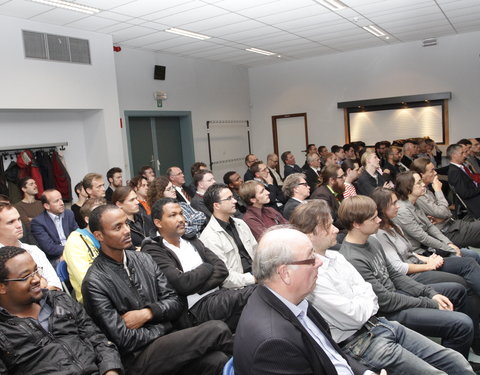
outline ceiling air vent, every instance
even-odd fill
[[[89,45],[88,40],[59,35],[27,31],[23,30],[23,37],[25,53],[25,58],[32,58],[55,61],[69,62],[85,64],[91,64]]]
[[[437,39],[435,38],[430,38],[423,40],[422,45],[424,47],[428,47],[437,45]]]

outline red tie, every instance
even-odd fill
[[[466,173],[472,180],[478,184],[479,182],[480,184],[480,175],[478,174],[473,173],[469,168],[469,167],[464,165],[463,168]]]

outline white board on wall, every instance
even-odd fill
[[[428,107],[407,108],[371,111],[350,113],[350,139],[352,142],[359,141],[363,141],[368,145],[372,145],[379,141],[384,140],[392,141],[398,139],[412,138],[428,136],[437,142],[443,143],[442,118],[442,106],[426,106]]]

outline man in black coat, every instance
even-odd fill
[[[255,285],[237,289],[225,289],[220,286],[228,275],[228,270],[224,263],[196,237],[190,238],[181,237],[185,234],[185,219],[182,212],[182,208],[176,200],[171,198],[162,198],[156,202],[152,208],[152,218],[160,236],[145,240],[142,246],[142,251],[149,253],[163,272],[188,309],[189,314],[182,315],[182,324],[186,326],[194,325],[215,319],[225,321],[231,330],[235,330],[243,308],[247,302],[248,298],[255,288]]]
[[[2,338],[0,345],[0,373],[15,375],[71,374],[118,375],[122,372],[122,364],[118,353],[113,343],[107,339],[93,323],[80,305],[65,293],[40,288],[42,269],[38,267],[31,256],[24,249],[12,246],[7,246],[1,249],[0,258],[0,330]]]
[[[315,255],[311,242],[306,235],[294,229],[286,228],[269,230],[262,238],[254,258],[253,272],[260,285],[252,295],[242,314],[236,333],[234,349],[234,367],[236,375],[285,374],[335,374],[341,371],[346,374],[363,374],[367,369],[359,363],[343,354],[341,350],[331,337],[326,323],[317,310],[310,306],[305,298],[315,287],[318,268],[322,261]]]

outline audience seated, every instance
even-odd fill
[[[142,166],[139,171],[138,175],[145,177],[149,183],[154,179],[155,179],[155,172],[151,166],[147,165],[146,166]]]
[[[105,198],[105,186],[103,178],[100,174],[94,173],[89,173],[85,175],[82,181],[83,186],[89,198]]]
[[[84,276],[95,259],[98,255],[100,244],[90,230],[88,223],[88,218],[91,212],[97,207],[106,204],[105,198],[89,198],[82,206],[80,212],[88,226],[82,229],[78,228],[69,235],[65,244],[63,256],[67,264],[67,270],[69,275],[69,279],[74,291],[74,295],[78,302],[83,303],[83,297],[81,291],[81,287]]]
[[[223,176],[223,180],[224,184],[228,186],[232,192],[236,201],[236,212],[234,216],[238,218],[242,218],[244,213],[246,212],[247,206],[246,201],[245,203],[239,194],[239,190],[244,182],[241,176],[237,172],[233,171],[229,171]]]
[[[356,154],[354,145],[350,143],[344,145],[343,148],[345,155],[345,160],[351,160],[355,163],[360,164],[360,162]]]
[[[325,159],[326,161],[325,155],[329,153],[327,147],[322,145],[323,146],[319,146],[317,150],[318,150],[318,153],[321,159],[321,166],[323,167],[325,164]]]
[[[393,185],[395,183],[396,175],[401,172],[410,170],[400,161],[402,158],[402,149],[397,146],[391,146],[387,152],[387,159],[383,167],[384,171],[384,176],[387,180],[392,181]]]
[[[283,216],[288,220],[290,216],[296,207],[301,204],[309,197],[310,193],[310,189],[303,173],[293,173],[286,178],[282,187],[283,194],[288,199],[283,209]]]
[[[255,238],[247,225],[243,220],[231,217],[235,212],[235,200],[232,193],[225,184],[214,184],[207,189],[204,198],[205,203],[212,215],[207,225],[201,234],[200,239],[206,247],[213,251],[226,265],[229,273],[222,286],[226,288],[238,288],[256,283],[251,271],[252,260],[257,244]]]
[[[250,297],[249,301],[242,314],[236,331],[234,350],[234,370],[236,375],[260,374],[372,374],[361,364],[351,357],[346,356],[330,336],[328,326],[318,311],[309,304],[305,298],[314,289],[318,266],[322,265],[320,259],[314,255],[311,242],[305,234],[290,228],[271,229],[262,238],[254,258],[253,272],[260,285]]]
[[[278,211],[271,207],[265,207],[270,201],[269,193],[263,184],[255,180],[245,182],[239,189],[239,193],[243,200],[247,205],[247,210],[243,218],[245,222],[249,227],[255,238],[258,241],[265,230],[270,227],[275,225],[289,223]]]
[[[334,154],[337,159],[337,164],[340,165],[345,159],[346,158],[344,149],[338,145],[333,145],[331,148],[331,152]]]
[[[330,165],[338,165],[338,158],[333,153],[327,152],[324,156],[325,160],[323,164],[323,168]]]
[[[36,240],[40,249],[43,250],[54,267],[61,261],[65,243],[70,233],[78,228],[72,211],[65,208],[61,193],[54,189],[46,189],[41,196],[41,201],[45,211],[32,220],[31,227],[32,233]]]
[[[192,238],[182,237],[185,233],[185,220],[182,213],[182,208],[174,198],[162,198],[155,203],[152,209],[152,218],[159,236],[145,240],[142,246],[142,251],[149,253],[165,275],[168,281],[182,300],[183,305],[188,306],[188,315],[186,309],[181,319],[184,327],[200,324],[215,319],[225,321],[233,333],[235,330],[242,310],[255,286],[251,286],[238,289],[231,289],[219,288],[228,275],[228,270],[224,263],[196,237]]]
[[[480,174],[480,167],[477,160],[474,156],[472,149],[473,144],[472,143],[469,139],[464,138],[457,142],[460,146],[462,146],[464,152],[465,160],[464,165],[470,169],[474,174]]]
[[[207,189],[212,185],[216,183],[213,173],[209,170],[200,170],[194,177],[194,183],[196,187],[196,192],[191,201],[191,204],[193,208],[204,213],[207,219],[210,219],[211,213],[208,209],[204,202],[204,195]]]
[[[206,225],[207,219],[204,213],[196,210],[187,202],[179,201],[179,203],[182,208],[186,223],[185,235],[189,237],[195,236],[199,236],[201,231],[204,227]],[[172,184],[167,177],[161,176],[156,178],[150,183],[147,196],[147,200],[150,206],[153,207],[157,200],[165,197],[170,198],[176,198],[177,196],[176,191]]]
[[[179,167],[174,166],[167,169],[166,174],[168,178],[172,183],[176,191],[177,200],[181,202],[190,202],[195,194],[195,190],[190,190],[186,183],[185,176],[183,172]]]
[[[20,215],[20,219],[27,229],[28,231],[32,227],[30,227],[32,219],[42,213],[44,209],[41,202],[35,198],[38,193],[38,189],[36,183],[34,179],[30,177],[26,177],[19,180],[18,185],[23,194],[23,199],[14,205]]]
[[[113,167],[107,171],[106,178],[107,176],[107,181],[109,185],[105,192],[105,198],[108,203],[111,203],[113,193],[115,190],[123,185],[123,180],[122,169],[118,167]]]
[[[283,179],[282,177],[277,170],[279,165],[279,158],[277,154],[273,153],[267,155],[267,166],[273,179],[275,185],[282,187],[283,183]]]
[[[307,298],[312,305],[320,312],[328,324],[333,338],[346,354],[356,358],[365,365],[378,370],[385,368],[389,374],[420,374],[435,373],[437,369],[449,374],[473,373],[470,366],[460,353],[444,347],[394,321],[376,317],[379,307],[377,299],[370,283],[366,282],[354,267],[337,251],[327,250],[336,243],[336,237],[338,230],[333,224],[328,205],[322,200],[313,200],[298,208],[291,217],[291,223],[310,238],[317,256],[321,259],[322,263],[319,269],[315,288]]]
[[[44,252],[36,246],[23,243],[19,240],[23,237],[23,228],[19,213],[15,207],[11,206],[9,202],[0,202],[0,255],[3,251],[3,247],[12,246],[24,249],[29,253],[37,265],[44,270],[42,275],[40,284],[42,288],[55,289],[61,289],[61,283],[54,269],[48,260]]]
[[[416,152],[418,148],[418,146],[412,141],[406,141],[403,146],[403,155],[401,159],[401,163],[407,167],[408,168],[409,168],[411,163],[412,163],[416,156]]]
[[[93,374],[116,375],[123,374],[123,367],[115,345],[104,336],[79,304],[63,292],[42,289],[41,282],[42,270],[25,250],[17,247],[7,246],[0,253],[0,330],[3,334],[0,352],[0,371],[5,374],[17,375],[72,374]]]
[[[196,162],[191,166],[190,170],[192,179],[191,183],[187,185],[186,190],[190,192],[191,192],[191,196],[193,197],[196,191],[196,189],[195,185],[193,181],[194,175],[198,173],[199,171],[208,169],[207,165],[203,162]]]
[[[155,228],[149,216],[142,215],[140,211],[139,204],[136,193],[129,187],[118,187],[113,194],[112,199],[112,203],[124,211],[127,216],[127,222],[131,230],[131,238],[132,246],[130,249],[134,250],[140,247],[143,240],[147,237],[154,236],[155,234]]]
[[[293,155],[291,151],[286,151],[281,154],[281,159],[284,164],[284,178],[287,178],[287,176],[293,173],[302,173],[302,169],[296,164],[295,156]]]
[[[452,217],[452,213],[449,208],[449,204],[442,191],[442,183],[438,178],[433,164],[430,159],[422,158],[417,158],[411,165],[411,170],[419,174],[426,187],[426,192],[417,199],[415,205],[420,208],[435,226],[456,245],[461,248],[471,246],[480,248],[480,221],[454,220]]]
[[[137,194],[137,199],[140,205],[141,211],[146,215],[151,215],[151,208],[147,201],[148,190],[149,188],[149,183],[147,179],[143,176],[135,176],[130,180],[129,185],[132,190]]]
[[[285,198],[280,187],[274,183],[273,177],[270,174],[268,167],[261,161],[257,161],[251,165],[250,169],[254,176],[254,180],[263,184],[266,189],[269,192],[270,202],[266,205],[280,211],[282,206],[285,201]]]
[[[104,333],[119,349],[127,375],[171,374],[175,373],[196,374],[220,374],[232,351],[232,340],[231,333],[225,323],[216,320],[207,322],[195,327],[174,331],[174,324],[185,308],[177,295],[170,287],[165,276],[149,254],[142,252],[124,250],[131,246],[130,228],[127,223],[127,215],[120,209],[112,205],[99,206],[92,212],[89,219],[90,229],[101,244],[100,252],[85,276],[82,286],[85,309]]]
[[[444,256],[466,256],[474,258],[480,264],[480,256],[476,251],[465,249],[461,249],[457,246],[436,227],[416,204],[419,197],[425,194],[425,186],[419,174],[412,171],[400,173],[397,177],[395,191],[398,198],[399,209],[396,218],[392,221],[402,229],[412,246],[414,252],[422,254],[426,251]]]
[[[245,165],[247,166],[247,170],[244,175],[244,181],[248,181],[253,179],[255,177],[250,169],[250,168],[252,164],[258,161],[258,159],[255,154],[247,154],[245,157]]]
[[[350,159],[346,158],[342,164],[341,167],[344,173],[344,183],[345,189],[343,193],[343,198],[345,199],[357,195],[356,188],[355,189],[356,182],[361,172],[359,165],[354,159]]]
[[[456,283],[443,283],[426,286],[395,270],[386,259],[382,246],[372,235],[377,232],[381,220],[378,216],[376,204],[371,198],[359,195],[345,200],[340,207],[338,216],[348,231],[347,235],[341,246],[340,252],[357,270],[367,282],[371,283],[379,304],[379,315],[398,322],[422,334],[442,338],[442,346],[456,350],[467,358],[473,338],[473,329],[472,320],[466,315],[460,312],[465,308],[466,289],[461,285]]]
[[[323,168],[322,175],[323,184],[311,194],[311,199],[321,199],[326,201],[331,210],[331,214],[334,220],[334,224],[337,228],[342,229],[344,228],[338,218],[337,212],[343,199],[343,193],[345,189],[344,180],[345,182],[345,174],[339,165],[330,165]]]
[[[455,191],[464,202],[466,204],[469,211],[476,219],[480,218],[480,186],[479,182],[474,180],[473,172],[463,164],[465,161],[465,155],[462,146],[454,144],[447,147],[447,155],[450,161],[448,172],[448,182],[455,190]]]
[[[321,184],[320,175],[320,156],[316,153],[308,153],[306,161],[306,168],[303,169],[303,173],[304,173],[306,177],[306,181],[310,188],[310,192],[312,192]]]
[[[71,205],[71,209],[74,213],[75,217],[75,221],[76,221],[79,228],[85,228],[87,224],[85,223],[84,218],[80,215],[80,210],[82,206],[88,198],[88,195],[85,190],[81,181],[75,185],[74,190],[76,194],[78,199],[77,202]]]

